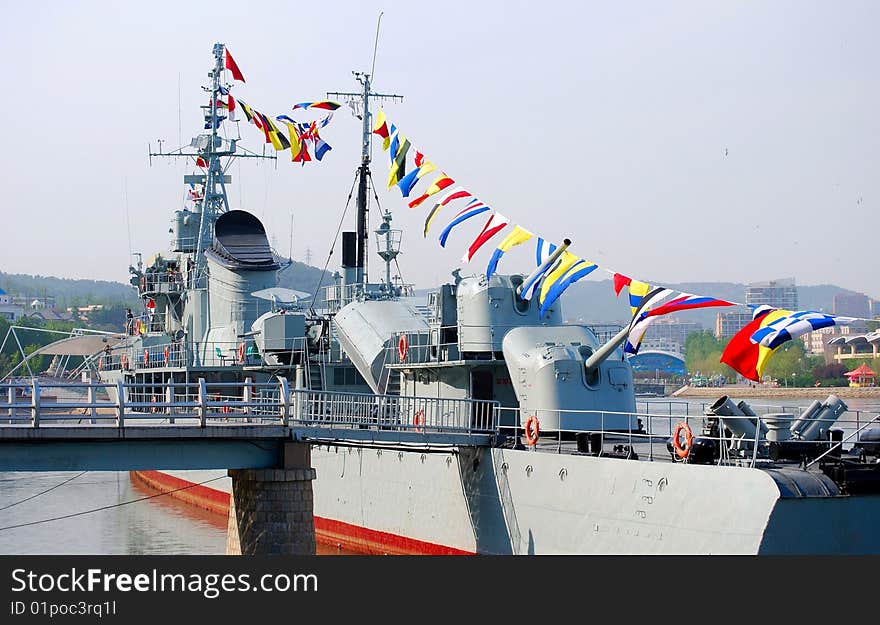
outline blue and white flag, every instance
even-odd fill
[[[772,349],[776,349],[784,343],[799,337],[809,332],[827,327],[850,324],[858,319],[838,316],[812,311],[798,311],[781,318],[755,331],[750,338],[750,342]]]
[[[539,266],[548,259],[553,252],[557,249],[556,245],[540,237],[537,239],[536,250],[536,266]]]

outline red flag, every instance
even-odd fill
[[[227,107],[231,115],[234,110],[235,110],[236,106],[235,100],[231,94],[231,93],[228,96],[228,103]]]
[[[205,160],[201,157],[197,157],[196,160],[196,164],[198,167],[205,168],[207,167],[207,164]]]
[[[156,305],[154,300],[151,298],[150,298],[147,303],[146,306],[148,309],[155,309]]]
[[[760,381],[760,376],[758,372],[759,359],[762,349],[766,352],[772,351],[750,341],[751,335],[760,328],[770,309],[768,309],[757,316],[732,337],[722,354],[720,361],[728,365],[746,378],[755,381]]]
[[[619,296],[621,291],[624,286],[628,286],[631,282],[631,278],[618,273],[614,273],[613,277],[613,281],[615,293]]]
[[[227,48],[225,51],[225,68],[229,69],[234,79],[242,82],[246,82],[240,70],[232,56]]]

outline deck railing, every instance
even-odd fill
[[[113,425],[120,427],[141,422],[204,426],[210,423],[238,423],[339,428],[375,428],[424,433],[491,434],[497,432],[496,402],[484,400],[448,399],[291,389],[285,377],[272,382],[206,382],[203,378],[193,383],[101,383],[41,384],[37,379],[0,384],[0,427],[7,425],[38,428],[42,426],[75,422],[79,425]]]
[[[224,424],[263,424],[327,429],[369,429],[420,433],[429,442],[431,435],[461,434],[529,442],[536,451],[562,453],[587,453],[645,460],[676,460],[671,444],[677,439],[686,447],[681,430],[717,446],[711,463],[753,466],[760,460],[772,459],[774,442],[793,443],[804,448],[803,460],[814,462],[861,441],[862,431],[880,422],[880,414],[852,410],[837,418],[811,419],[819,433],[803,441],[790,431],[785,415],[794,423],[801,412],[766,412],[753,416],[691,415],[687,406],[656,410],[658,402],[649,402],[654,409],[638,412],[535,410],[527,415],[518,409],[500,407],[496,401],[291,389],[286,377],[270,382],[206,382],[204,378],[192,383],[99,383],[45,384],[36,379],[11,381],[0,385],[0,427],[54,427],[68,424],[124,427],[135,424],[163,424],[196,427]],[[570,423],[580,417],[599,426],[588,429],[557,428],[546,432],[550,423]],[[719,418],[716,434],[709,433],[705,427],[707,418]],[[630,424],[625,431],[605,428],[609,422]],[[531,418],[538,422],[528,430],[524,427]]]

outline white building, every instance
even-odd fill
[[[4,318],[9,321],[14,321],[23,315],[23,307],[14,303],[12,297],[6,293],[4,289],[0,289],[0,317]]]

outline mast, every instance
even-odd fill
[[[368,280],[366,260],[366,252],[368,245],[368,181],[370,177],[371,118],[370,105],[370,98],[403,100],[403,96],[392,94],[386,94],[376,93],[371,90],[371,75],[363,72],[352,72],[363,88],[361,92],[327,92],[328,98],[345,98],[356,103],[361,112],[358,116],[362,121],[362,157],[361,164],[358,169],[358,184],[356,228],[357,245],[356,252],[356,274],[357,282],[362,285],[365,293]]]
[[[220,95],[225,64],[225,46],[221,43],[215,43],[212,50],[215,60],[213,68],[209,73],[210,83],[202,88],[210,97],[208,105],[202,105],[204,122],[204,132],[193,138],[189,144],[170,152],[163,152],[161,140],[158,152],[149,151],[149,157],[184,157],[201,159],[205,162],[204,173],[184,175],[184,184],[203,185],[204,197],[196,203],[200,212],[199,227],[194,254],[194,272],[198,279],[192,286],[196,288],[204,287],[206,261],[204,251],[210,246],[214,233],[214,224],[220,216],[229,210],[226,185],[231,183],[231,176],[225,174],[221,158],[226,157],[276,159],[274,155],[263,155],[252,153],[237,153],[237,139],[223,139],[219,133],[220,121],[217,103]]]

